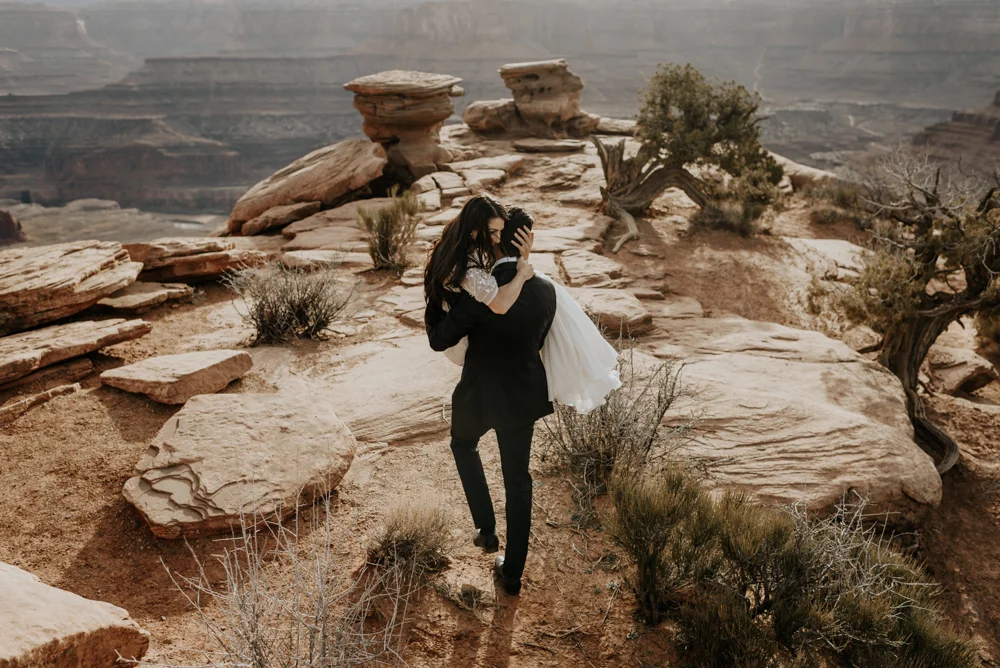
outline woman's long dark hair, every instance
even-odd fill
[[[495,258],[489,226],[490,219],[506,217],[506,207],[488,193],[472,196],[466,203],[456,219],[446,225],[441,237],[432,250],[425,269],[424,279],[425,299],[430,306],[439,307],[453,292],[448,286],[458,288],[464,279],[470,261],[489,270]],[[475,239],[471,238],[474,230],[476,234]]]

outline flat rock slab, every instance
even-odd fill
[[[0,338],[0,383],[9,383],[45,367],[99,350],[107,346],[138,338],[151,332],[151,325],[140,319],[128,320],[118,318],[100,321],[82,321],[53,326]]]
[[[499,170],[503,171],[509,175],[521,167],[524,163],[526,157],[519,155],[510,154],[490,157],[486,157],[470,160],[450,163],[445,167],[454,172],[459,173],[469,170]]]
[[[284,246],[284,251],[313,250],[337,250],[345,252],[356,252],[367,249],[367,242],[365,233],[355,225],[331,225],[297,233],[294,238]]]
[[[708,463],[710,485],[750,492],[766,500],[780,504],[805,503],[813,512],[828,512],[852,489],[868,499],[870,512],[922,512],[941,501],[941,481],[930,458],[915,444],[900,382],[890,372],[852,351],[846,345],[817,333],[736,318],[674,319],[662,335],[665,343],[656,350],[659,357],[678,358],[686,364],[681,377],[686,388],[695,394],[679,403],[677,416],[693,411],[698,420],[695,437],[686,453]]]
[[[473,192],[478,192],[503,183],[507,175],[503,170],[495,169],[480,169],[476,170],[465,170],[461,172],[462,179],[464,179],[468,189]]]
[[[370,355],[333,379],[332,399],[338,413],[350,427],[359,441],[394,444],[418,437],[447,432],[450,427],[450,410],[451,396],[461,374],[461,368],[448,361],[445,356],[430,349],[425,333],[395,339],[382,350]],[[359,344],[358,353],[365,351],[366,344]]]
[[[536,237],[531,251],[560,253],[571,250],[586,250],[599,253],[603,245],[603,240],[613,220],[605,216],[600,216],[594,223],[585,223],[572,226],[533,230]]]
[[[0,562],[0,642],[0,666],[17,667],[71,668],[117,666],[119,655],[127,660],[140,660],[149,648],[149,635],[132,620],[126,610],[105,602],[86,599],[73,593],[44,584],[35,575],[9,564]]]
[[[344,85],[345,89],[360,95],[386,95],[416,97],[424,97],[450,93],[453,87],[462,81],[460,78],[440,74],[401,70],[390,70],[357,78]]]
[[[514,141],[512,145],[517,151],[528,153],[545,153],[549,152],[562,153],[583,151],[586,145],[583,141],[568,139],[527,138]]]
[[[359,215],[361,210],[372,212],[391,206],[393,202],[392,198],[372,198],[368,199],[356,200],[335,208],[316,213],[293,223],[283,228],[282,235],[288,238],[295,238],[298,234],[321,228],[335,226],[345,226],[361,230]]]
[[[317,213],[322,207],[322,202],[301,202],[281,205],[272,208],[260,215],[242,224],[241,233],[244,237],[258,234],[269,229],[282,227]]]
[[[127,251],[118,242],[83,241],[27,248],[17,248],[0,251],[0,332],[16,332],[72,315],[81,311],[134,282],[142,269],[142,265],[131,260]]]
[[[544,274],[556,282],[565,285],[566,282],[556,259],[556,255],[551,253],[532,252],[530,256],[530,262],[537,272]]]
[[[624,336],[635,336],[647,333],[653,328],[653,316],[642,302],[632,294],[624,290],[595,288],[576,288],[569,290],[588,314],[597,318],[608,339],[613,340],[620,334]]]
[[[808,271],[824,279],[845,282],[855,279],[863,267],[865,250],[864,248],[845,240],[835,239],[819,239],[785,237],[781,238],[805,258]]]
[[[162,538],[209,535],[241,529],[241,520],[253,527],[265,521],[281,520],[335,488],[349,469],[357,444],[327,398],[313,393],[280,393],[276,394],[228,394],[195,396],[163,426],[136,467],[136,476],[125,482],[123,496],[139,510],[154,534]]]
[[[998,379],[998,373],[991,362],[971,350],[935,345],[928,352],[926,363],[933,383],[939,391],[952,395],[962,392],[973,392]]]
[[[606,287],[616,284],[624,274],[624,267],[613,259],[585,250],[571,250],[562,253],[561,258],[562,266],[569,284],[574,287]]]
[[[618,135],[631,136],[635,133],[636,121],[629,119],[617,119],[606,117],[601,117],[596,129],[596,133],[608,135]]]
[[[388,160],[381,145],[366,138],[353,138],[319,149],[295,161],[252,187],[235,205],[230,215],[229,230],[234,233],[241,229],[243,224],[276,206],[304,202],[321,202],[323,206],[331,207],[380,176]]]
[[[193,288],[185,284],[176,284],[139,281],[132,284],[99,301],[97,305],[109,309],[137,313],[142,312],[169,301],[187,300],[193,296]]]
[[[180,238],[160,238],[151,242],[131,244],[125,246],[132,258],[143,263],[144,267],[141,277],[144,281],[178,281],[189,282],[215,279],[231,270],[264,264],[271,256],[269,252],[247,248],[240,248],[232,241],[226,239],[204,238]]]
[[[253,365],[252,357],[245,351],[227,350],[211,350],[156,357],[103,372],[100,377],[102,383],[128,392],[143,394],[155,401],[167,404],[183,404],[195,395],[215,393],[249,372]]]

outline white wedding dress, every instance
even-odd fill
[[[618,353],[605,339],[595,324],[565,288],[544,274],[536,271],[535,276],[552,283],[556,293],[556,312],[540,353],[546,372],[549,400],[575,408],[578,413],[586,414],[604,404],[609,393],[621,386],[618,368]],[[483,270],[472,272],[462,286],[475,298],[488,304],[496,296],[497,284],[491,275]],[[445,351],[445,355],[458,366],[463,365],[469,339],[465,336],[459,343]]]

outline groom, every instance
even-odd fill
[[[551,284],[539,278],[530,278],[524,285],[518,299],[506,314],[498,315],[463,291],[448,313],[429,307],[425,313],[425,324],[431,346],[435,351],[444,351],[468,335],[469,343],[461,378],[452,396],[451,447],[474,522],[478,530],[474,543],[491,553],[499,549],[494,512],[478,449],[479,439],[490,429],[496,430],[506,495],[507,539],[505,556],[496,558],[495,571],[509,595],[518,595],[529,542],[532,501],[532,480],[529,470],[530,449],[535,421],[554,412],[549,400],[545,371],[539,353],[556,311],[556,294]],[[531,226],[531,219],[522,209],[510,208],[499,246],[508,257],[498,261],[493,273],[501,286],[511,281],[516,273],[516,251],[511,242],[518,227]]]

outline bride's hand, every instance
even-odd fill
[[[534,236],[532,231],[524,226],[515,231],[515,237],[512,243],[519,250],[522,259],[528,261],[533,242]]]
[[[517,264],[517,275],[525,280],[527,280],[535,276],[535,272],[533,266],[526,260],[523,257],[518,259]]]

